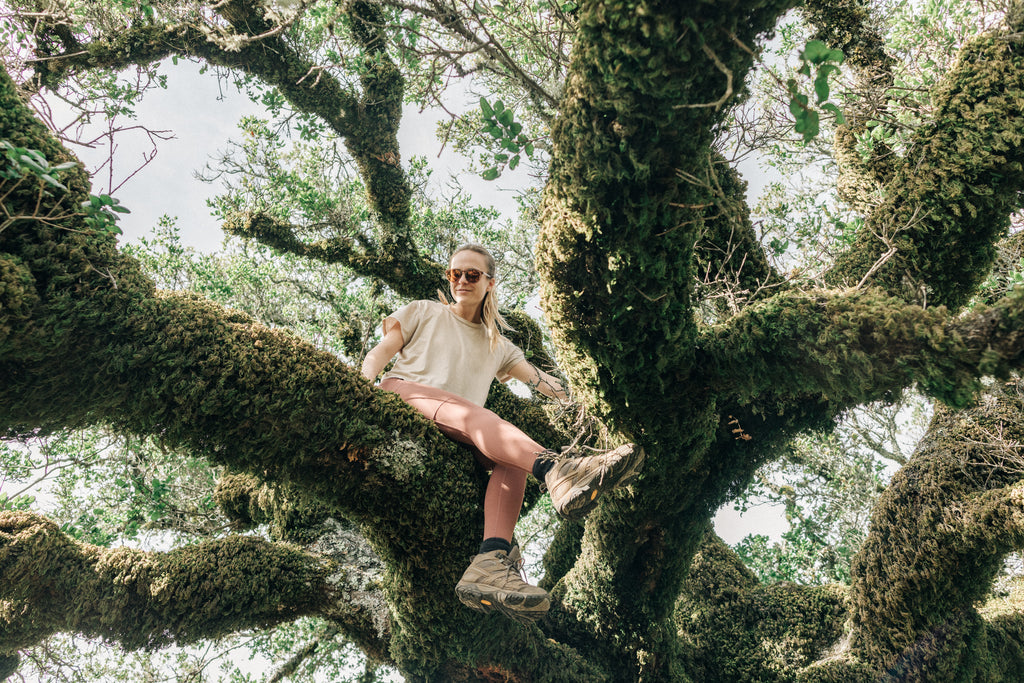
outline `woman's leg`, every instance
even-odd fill
[[[454,394],[420,384],[396,379],[385,379],[380,388],[397,393],[408,403],[436,423],[443,433],[451,439],[474,446],[485,457],[485,463],[493,468],[486,492],[484,506],[484,538],[501,538],[510,542],[522,506],[527,478],[537,455],[545,449],[513,425],[503,420],[491,411],[476,405]]]

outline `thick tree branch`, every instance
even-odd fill
[[[246,628],[265,627],[319,612],[332,602],[334,590],[328,583],[328,563],[293,548],[269,543],[254,537],[230,537],[163,553],[90,546],[66,537],[55,523],[32,513],[0,511],[0,652],[10,654],[60,630],[118,641],[125,649],[157,648],[172,642],[184,644],[217,637]]]
[[[227,474],[218,483],[216,493],[217,503],[238,529],[247,529],[268,523],[271,537],[275,540],[297,544],[329,564],[328,581],[338,598],[332,605],[325,604],[319,614],[337,625],[336,631],[359,646],[368,656],[377,661],[389,661],[388,644],[391,634],[390,615],[381,584],[386,568],[358,528],[343,518],[335,518],[326,507],[294,487],[272,487],[249,475]]]
[[[701,661],[705,662],[704,680],[741,681],[796,680],[797,672],[814,661],[841,637],[847,609],[845,591],[842,586],[803,586],[786,582],[761,586],[732,550],[710,532],[694,559],[684,592],[677,606],[677,622]]]
[[[237,50],[227,50],[199,28],[185,24],[169,25],[154,24],[128,27],[116,35],[98,37],[73,53],[57,55],[35,63],[37,81],[44,86],[52,87],[77,73],[93,69],[119,70],[137,64],[148,64],[174,55],[195,56],[217,65],[241,70],[257,76],[280,91],[297,109],[317,115],[339,135],[344,137],[353,133],[359,102],[355,95],[344,88],[332,74],[321,72],[314,63],[302,58],[279,36],[241,44]]]
[[[412,299],[434,298],[436,291],[444,280],[444,266],[416,254],[408,254],[398,259],[393,251],[376,244],[357,246],[353,238],[342,236],[311,242],[303,242],[296,233],[296,226],[279,220],[265,213],[230,216],[222,225],[226,232],[250,239],[254,239],[281,252],[314,259],[326,263],[343,264],[359,274],[380,279],[402,296]]]
[[[884,142],[876,141],[865,160],[858,148],[858,139],[868,131],[867,123],[886,115],[896,60],[887,53],[877,17],[872,15],[867,6],[854,0],[840,0],[829,2],[810,0],[803,5],[804,14],[814,30],[812,37],[844,52],[844,65],[854,69],[853,99],[845,106],[846,124],[838,128],[834,143],[838,172],[837,191],[838,197],[863,214],[868,214],[882,198],[884,186],[891,180],[895,167],[894,151]]]
[[[988,652],[984,633],[989,629],[974,608],[988,592],[1008,552],[1024,548],[1024,461],[1019,450],[1024,437],[1024,400],[1016,380],[1006,385],[994,383],[971,410],[954,412],[940,408],[908,467],[900,471],[874,510],[871,533],[854,561],[852,595],[853,607],[849,657],[905,680],[945,679],[952,670],[977,680],[995,676],[1002,664]]]
[[[707,208],[719,200],[712,188],[680,179],[679,170],[698,179],[705,175],[713,123],[724,114],[711,108],[686,108],[720,87],[721,76],[702,47],[706,45],[738,83],[751,66],[753,57],[734,42],[728,32],[751,44],[759,32],[769,30],[786,3],[765,7],[737,22],[730,4],[697,9],[674,3],[647,3],[644,12],[630,18],[616,14],[622,7],[585,2],[560,117],[553,129],[553,161],[543,207],[543,230],[538,243],[538,269],[542,277],[542,301],[562,363],[585,402],[604,416],[614,404],[618,425],[635,432],[645,424],[663,430],[669,408],[661,399],[672,380],[666,370],[687,368],[693,361],[694,324],[692,290],[697,275],[689,265]],[[656,65],[646,55],[659,54]]]
[[[868,217],[853,247],[839,257],[827,277],[828,283],[854,285],[865,279],[890,293],[916,303],[939,304],[957,308],[964,304],[991,267],[995,254],[994,242],[1006,232],[1010,215],[1019,205],[1019,190],[1024,182],[1024,138],[1019,133],[1024,115],[1024,53],[1015,34],[988,34],[967,44],[934,97],[938,107],[933,122],[920,129],[886,189],[887,196]]]
[[[683,180],[707,187],[714,202],[707,208],[699,238],[694,251],[699,282],[698,291],[702,305],[710,309],[707,316],[713,319],[733,314],[749,301],[765,298],[785,286],[785,281],[770,264],[751,222],[749,209],[745,199],[747,185],[722,156],[716,154],[708,164],[705,177],[700,179],[687,173]]]
[[[662,513],[660,504],[693,510],[703,507],[703,492],[679,489],[679,479],[709,446],[705,438],[715,410],[698,387],[690,386],[684,404],[668,398],[678,390],[678,378],[693,366],[697,330],[693,308],[693,250],[707,207],[715,204],[714,192],[680,179],[678,170],[700,178],[712,141],[712,125],[724,114],[713,107],[693,107],[717,100],[724,87],[719,62],[739,84],[752,65],[752,56],[730,37],[752,45],[759,33],[769,31],[789,3],[768,3],[752,11],[730,3],[697,6],[675,2],[644,2],[642,13],[621,2],[583,2],[566,91],[552,132],[553,159],[542,211],[542,231],[538,244],[538,269],[542,278],[542,300],[561,365],[586,406],[649,447],[644,475],[632,494],[606,501],[588,521],[583,538],[581,559],[556,588],[567,613],[588,625],[597,638],[623,639],[623,634],[639,634],[627,645],[649,664],[610,662],[624,678],[670,679],[678,658],[670,616],[688,561],[706,530],[700,515]],[[607,597],[597,605],[587,597],[596,591]]]
[[[1024,348],[1023,292],[1015,291],[988,310],[983,308],[954,319],[942,308],[924,309],[869,289],[843,292],[826,291],[780,294],[766,302],[752,306],[728,322],[710,329],[699,343],[704,353],[701,380],[733,395],[739,403],[751,403],[761,414],[783,413],[811,395],[833,404],[835,410],[882,398],[886,393],[900,390],[916,382],[925,393],[957,406],[966,404],[979,387],[979,378],[994,375],[1002,376],[1019,366]]]

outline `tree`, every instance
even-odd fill
[[[801,680],[1018,680],[1024,667],[1022,612],[978,610],[1007,554],[1021,546],[1020,400],[1012,374],[1021,362],[1021,292],[985,301],[980,293],[1020,200],[1024,87],[1020,5],[1011,3],[994,27],[969,37],[905,121],[901,65],[871,9],[853,1],[800,7],[816,39],[801,51],[815,100],[796,77],[778,83],[805,139],[833,125],[838,198],[849,210],[830,246],[827,269],[813,277],[786,276],[776,268],[746,208],[743,182],[715,143],[735,104],[746,97],[759,49],[794,2],[575,2],[530,4],[366,1],[270,6],[247,0],[211,4],[14,3],[4,21],[16,45],[0,83],[0,139],[4,144],[0,254],[0,412],[7,437],[26,438],[96,424],[205,459],[222,468],[218,506],[239,527],[268,524],[270,536],[227,535],[157,553],[77,541],[49,519],[23,509],[0,512],[0,650],[5,674],[17,666],[17,652],[58,631],[100,636],[132,649],[191,642],[315,615],[327,619],[371,657],[398,667],[411,680]],[[558,364],[599,438],[637,440],[649,451],[642,478],[579,524],[558,526],[543,563],[554,607],[542,623],[529,628],[462,610],[451,590],[479,536],[483,472],[405,404],[360,379],[351,345],[343,358],[197,295],[157,290],[135,258],[115,248],[116,201],[96,194],[66,147],[31,114],[25,99],[38,89],[103,89],[89,75],[181,56],[232,70],[295,121],[300,135],[340,139],[365,188],[366,210],[355,210],[340,183],[313,184],[291,203],[261,201],[295,182],[270,184],[243,201],[221,204],[227,229],[286,253],[349,269],[362,281],[400,298],[433,296],[446,256],[417,229],[413,187],[395,138],[403,100],[432,101],[445,74],[470,74],[512,96],[450,126],[464,145],[475,120],[497,172],[512,171],[523,155],[547,162],[536,252],[541,298]],[[709,530],[711,515],[805,431],[828,429],[846,409],[897,396],[911,385],[944,403],[918,448],[874,509],[870,533],[853,561],[850,587],[762,583]],[[538,403],[495,386],[488,405],[546,444],[566,438],[565,427]],[[835,49],[843,53],[851,84],[842,121],[827,105]],[[515,339],[537,362],[550,363],[537,325],[517,314]],[[878,121],[900,124],[899,134],[870,137]]]

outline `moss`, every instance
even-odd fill
[[[817,662],[801,670],[795,680],[799,683],[878,683],[879,679],[878,671],[862,663],[848,661],[840,658],[832,658]]]
[[[3,681],[16,673],[20,663],[20,655],[16,654],[0,654],[0,681]]]
[[[544,575],[538,585],[546,590],[550,591],[565,575],[572,568],[580,554],[581,544],[584,527],[582,523],[563,522],[556,528],[554,537],[545,552],[543,559]]]
[[[708,165],[710,183],[714,190],[715,212],[704,218],[702,231],[694,253],[696,275],[704,284],[699,289],[703,306],[719,304],[708,317],[715,318],[728,315],[751,299],[764,298],[768,292],[776,292],[786,284],[770,264],[750,219],[749,209],[745,200],[747,185],[725,159],[718,155]],[[727,297],[715,297],[724,292]]]
[[[853,0],[835,0],[828,2],[809,0],[802,8],[808,22],[814,29],[812,39],[821,40],[829,46],[843,51],[846,64],[883,78],[883,83],[876,82],[876,86],[883,85],[886,73],[891,80],[891,72],[897,61],[885,51],[885,44],[880,31],[880,21],[872,16],[868,7]]]
[[[871,213],[852,248],[840,256],[828,276],[830,284],[857,284],[875,264],[879,264],[870,281],[890,293],[916,302],[960,308],[991,267],[995,256],[994,241],[1007,233],[1011,214],[1020,206],[1017,189],[1024,178],[1024,150],[1019,122],[1024,110],[1024,57],[1012,40],[1000,35],[985,35],[966,44],[935,96],[936,112],[931,123],[921,128],[886,188],[887,198]],[[882,256],[894,249],[883,263]]]
[[[355,159],[371,205],[381,218],[379,229],[381,254],[415,252],[409,232],[412,190],[401,166],[397,133],[402,113],[404,79],[400,71],[390,60],[385,49],[384,14],[379,4],[362,0],[353,0],[347,4],[354,38],[364,52],[364,62],[360,79],[363,89],[353,131],[345,139],[346,147]]]
[[[690,310],[694,272],[691,265],[693,244],[703,221],[702,210],[680,207],[715,205],[714,193],[680,180],[675,171],[680,162],[704,158],[712,125],[720,113],[709,107],[686,108],[686,102],[722,89],[722,74],[710,65],[701,45],[707,45],[740,81],[752,58],[727,37],[731,30],[737,39],[752,42],[755,33],[768,30],[786,4],[764,6],[750,15],[730,17],[731,5],[690,7],[676,3],[613,2],[582,9],[571,69],[559,117],[553,128],[553,162],[543,204],[537,263],[543,283],[542,301],[562,365],[581,397],[596,415],[613,420],[618,427],[635,432],[639,424],[658,421],[667,408],[659,399],[672,377],[665,369],[685,367],[692,361],[693,316]]]
[[[1009,683],[1019,683],[1024,680],[1024,614],[1019,611],[1014,614],[999,615],[988,622],[986,631],[993,666],[991,679]]]
[[[838,586],[810,587],[787,583],[761,586],[732,550],[710,533],[693,563],[677,611],[676,622],[694,649],[694,658],[700,662],[704,680],[734,683],[745,682],[793,681],[798,671],[814,661],[841,636],[846,613],[845,588]]]
[[[713,53],[740,84],[753,59],[738,43],[753,44],[791,4],[765,1],[752,8],[731,3],[613,2],[582,4],[564,96],[552,132],[552,163],[542,205],[537,267],[542,279],[542,302],[561,367],[587,410],[623,437],[642,442],[649,456],[638,490],[608,499],[588,520],[579,561],[555,589],[571,619],[578,619],[590,633],[633,655],[608,663],[620,680],[668,680],[683,656],[671,636],[671,608],[691,557],[704,533],[710,499],[720,492],[703,489],[705,464],[718,420],[711,390],[689,376],[696,361],[697,328],[693,313],[694,245],[708,216],[718,212],[714,191],[680,179],[677,168],[701,169],[715,125],[725,113],[707,105],[725,91],[725,78],[708,55]]]
[[[1007,465],[1008,448],[1024,437],[1023,400],[1015,385],[1007,387],[997,383],[990,386],[973,409],[957,412],[939,409],[910,463],[899,472],[872,512],[872,531],[853,562],[851,652],[857,659],[886,672],[894,680],[992,680],[1003,665],[994,656],[1002,648],[1017,648],[1003,633],[993,638],[975,608],[990,589],[1007,553],[1019,546],[1024,537],[1019,469]]]
[[[154,648],[173,642],[184,644],[256,627],[265,627],[319,611],[330,593],[326,584],[326,566],[294,548],[268,543],[255,537],[229,537],[164,553],[150,553],[124,548],[107,549],[83,544],[66,537],[53,522],[32,513],[1,512],[0,517],[0,573],[6,578],[0,592],[4,599],[0,651],[8,652],[29,646],[55,631],[69,631],[118,641],[125,649]]]
[[[879,399],[916,382],[925,392],[957,407],[967,404],[980,385],[977,377],[991,375],[1003,376],[1018,363],[1022,351],[1018,302],[1023,293],[1015,291],[991,309],[981,309],[952,322],[943,308],[920,308],[872,289],[779,294],[762,304],[752,305],[727,323],[710,328],[700,343],[705,359],[701,366],[707,383],[727,390],[742,404],[756,400],[761,411],[782,413],[806,394],[845,407]]]

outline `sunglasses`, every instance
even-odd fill
[[[491,275],[476,269],[468,269],[464,270],[455,268],[446,270],[445,273],[446,278],[452,283],[457,283],[463,275],[468,283],[474,283],[478,282],[481,276],[492,277]]]

